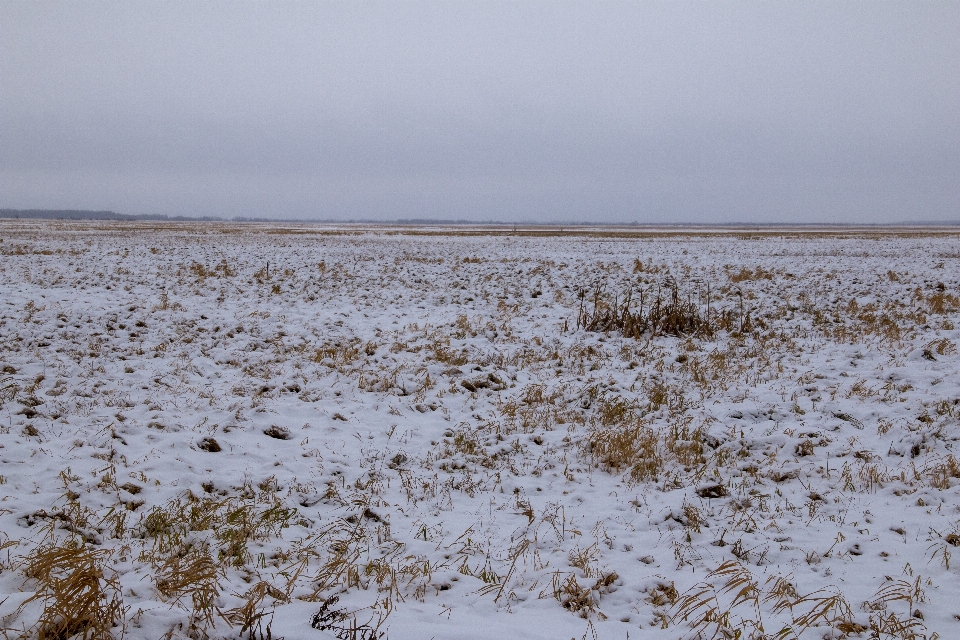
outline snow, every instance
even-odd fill
[[[114,637],[248,637],[237,613],[261,583],[259,633],[288,638],[350,637],[345,628],[370,622],[391,638],[674,638],[725,629],[802,638],[927,635],[960,632],[958,562],[949,561],[960,542],[960,470],[954,457],[960,407],[957,328],[960,249],[956,230],[709,232],[449,228],[4,221],[0,229],[0,589],[0,621],[9,636],[37,634],[44,585],[26,570],[34,551],[71,545],[101,552],[102,588],[123,603]],[[710,336],[647,335],[639,339],[578,329],[579,290],[602,280],[608,293],[667,291],[671,281],[705,312],[708,283],[712,313],[731,322]],[[658,461],[635,458],[617,468],[601,455],[602,437],[650,432]],[[204,617],[197,582],[176,590],[170,567],[201,561],[213,563],[209,615]],[[325,600],[336,615],[310,628]],[[693,594],[716,598],[698,609]],[[802,619],[816,605],[825,616]],[[702,617],[715,604],[719,618]]]

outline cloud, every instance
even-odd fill
[[[76,4],[0,3],[0,173],[2,206],[111,208],[130,213],[352,218],[435,217],[514,220],[679,221],[885,221],[960,218],[960,11],[955,4],[867,3],[730,4],[682,3],[372,3]]]

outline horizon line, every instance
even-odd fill
[[[1,219],[25,219],[73,221],[120,221],[135,222],[139,221],[253,223],[376,225],[416,226],[420,225],[453,226],[540,227],[554,228],[573,227],[627,227],[646,228],[657,227],[680,228],[747,228],[751,227],[770,228],[782,227],[793,228],[892,228],[908,226],[960,226],[960,220],[906,220],[895,222],[866,223],[862,222],[768,222],[746,221],[706,222],[674,221],[670,222],[643,222],[634,220],[629,222],[592,221],[530,221],[478,220],[435,218],[407,218],[385,219],[363,218],[346,219],[326,218],[276,218],[241,216],[229,218],[221,216],[195,216],[156,214],[125,214],[107,210],[67,209],[24,209],[2,208],[0,214]]]

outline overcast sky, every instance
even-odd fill
[[[0,207],[109,209],[125,213],[337,219],[435,218],[516,221],[697,222],[877,222],[960,219],[960,2],[447,2],[0,2]]]

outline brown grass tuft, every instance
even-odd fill
[[[39,640],[64,640],[78,636],[86,640],[108,640],[113,638],[112,628],[122,619],[124,612],[119,583],[116,577],[105,577],[103,567],[110,554],[105,550],[96,550],[81,542],[72,540],[63,545],[51,543],[40,546],[27,556],[23,568],[24,574],[37,582],[37,591],[24,602],[42,601],[43,610],[33,630]]]

